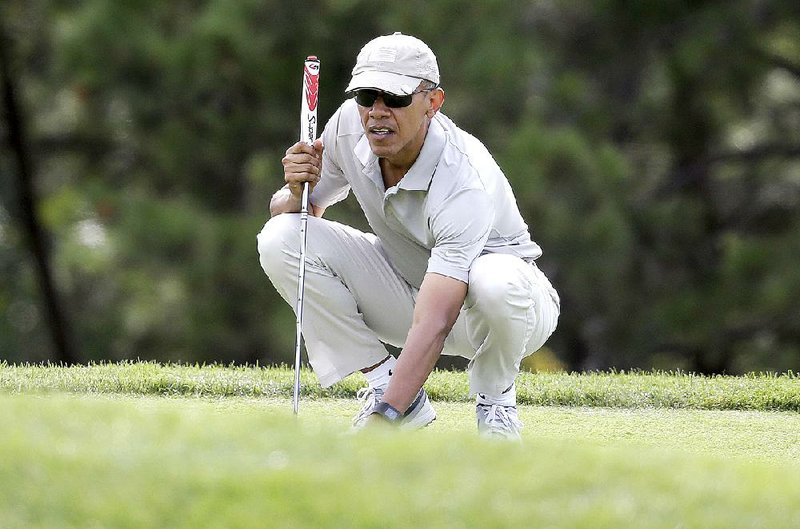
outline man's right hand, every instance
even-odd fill
[[[321,139],[316,139],[312,146],[304,142],[299,142],[291,146],[287,151],[282,161],[286,186],[297,200],[301,199],[304,182],[309,182],[309,192],[311,192],[320,178],[322,159],[323,145]]]
[[[286,184],[272,196],[269,207],[271,216],[287,213],[300,213],[301,207],[303,186],[304,182],[309,182],[309,194],[320,179],[322,160],[323,145],[321,140],[317,138],[311,146],[302,141],[290,146],[282,160],[284,168],[284,179]],[[309,212],[315,216],[321,216],[324,209],[315,207],[313,204],[309,204]]]

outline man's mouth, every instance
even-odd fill
[[[370,134],[381,137],[385,137],[393,133],[393,132],[390,128],[386,127],[377,126],[373,126],[368,129]]]

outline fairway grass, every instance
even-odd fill
[[[688,373],[638,372],[534,373],[523,372],[516,378],[518,403],[531,405],[592,407],[783,411],[800,412],[800,376],[791,372],[782,374],[757,374],[745,376],[700,376]],[[163,364],[148,362],[106,363],[65,367],[48,365],[10,365],[0,362],[0,391],[17,392],[43,392],[47,391],[175,396],[180,395],[218,397],[232,396],[251,397],[288,397],[292,396],[293,370],[285,367],[240,366]],[[436,370],[425,385],[429,395],[436,401],[470,402],[466,373]],[[322,388],[310,370],[302,369],[303,399],[353,397],[364,384],[364,378],[356,374],[329,388]]]
[[[0,529],[172,528],[547,528],[612,529],[631,528],[681,529],[800,528],[800,378],[793,374],[740,377],[702,377],[679,373],[522,374],[518,379],[519,413],[525,425],[523,444],[491,442],[478,438],[464,373],[436,371],[426,385],[439,415],[435,423],[421,431],[409,433],[379,430],[349,434],[349,422],[360,406],[353,397],[364,380],[353,376],[329,389],[320,388],[309,371],[304,372],[299,416],[291,415],[291,369],[280,368],[164,365],[147,362],[80,366],[0,366]]]
[[[361,528],[501,528],[505,527],[600,528],[795,528],[800,526],[800,465],[798,461],[800,414],[781,412],[582,408],[520,406],[526,439],[522,445],[481,440],[474,433],[472,405],[458,402],[436,403],[440,418],[424,431],[409,433],[374,431],[348,435],[349,418],[359,406],[351,399],[318,399],[301,402],[300,416],[293,417],[289,398],[222,398],[0,393],[0,414],[8,425],[0,431],[0,526],[5,529],[68,528]]]

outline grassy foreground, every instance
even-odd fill
[[[677,396],[688,377],[672,375],[524,375],[522,383],[528,399],[537,399],[535,387],[592,403],[609,400],[604,407],[527,405],[519,407],[526,426],[524,445],[485,442],[476,437],[462,373],[437,373],[429,385],[440,418],[426,430],[407,434],[377,431],[347,436],[348,419],[358,407],[349,394],[362,384],[357,378],[326,394],[308,377],[299,418],[290,413],[291,370],[127,364],[69,368],[0,366],[0,413],[6,425],[0,432],[0,528],[221,528],[398,527],[453,528],[549,527],[558,528],[800,528],[800,414],[793,411],[759,411],[753,403],[790,402],[799,381],[795,376],[720,379],[732,388],[750,387],[737,398],[715,396],[726,392],[713,384],[721,380],[693,377],[698,391],[662,407],[640,395],[650,377]],[[707,404],[723,400],[747,410],[723,410]],[[627,408],[619,404],[624,397],[644,404]],[[587,398],[588,387],[606,388]]]

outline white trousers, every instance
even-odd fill
[[[310,216],[308,220],[304,302],[303,333],[310,364],[323,387],[330,386],[352,373],[378,363],[388,355],[384,343],[402,348],[411,325],[417,291],[395,271],[383,252],[378,237],[342,224]],[[471,393],[499,395],[514,382],[522,359],[540,348],[555,329],[559,313],[559,298],[549,281],[536,265],[507,254],[487,254],[477,258],[470,271],[467,296],[458,318],[445,343],[443,354],[460,356],[470,359],[468,370]],[[279,293],[294,309],[296,302],[300,239],[298,214],[282,214],[270,219],[258,236],[258,249],[262,267]]]

